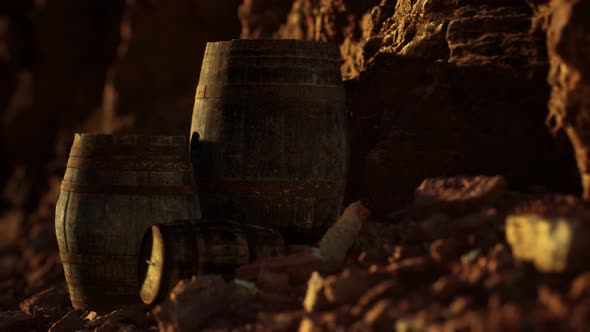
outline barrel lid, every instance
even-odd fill
[[[340,53],[337,45],[329,42],[307,40],[289,39],[234,39],[227,41],[222,41],[208,42],[206,48],[206,54],[211,53],[228,52],[236,56],[253,55],[271,55],[277,53],[283,55],[289,54],[293,56],[307,56],[322,57],[335,60],[339,59]]]
[[[158,226],[154,225],[146,231],[142,243],[140,255],[139,270],[139,279],[141,283],[140,294],[143,303],[150,305],[155,303],[158,298],[161,289],[164,270],[164,251],[163,238]]]

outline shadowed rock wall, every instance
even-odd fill
[[[128,132],[148,134],[183,134],[188,135],[195,92],[206,42],[231,39],[239,37],[240,25],[236,15],[240,0],[209,1],[193,0],[173,0],[169,1],[139,1],[127,5],[121,27],[121,41],[118,57],[113,67],[105,89],[103,110],[104,132]]]
[[[205,43],[212,40],[238,38],[240,29],[237,13],[239,0],[208,1],[88,0],[7,0],[0,3],[0,205],[0,310],[16,309],[23,298],[41,289],[63,282],[63,274],[55,240],[54,217],[55,204],[74,132],[120,132],[188,134],[195,90]]]
[[[544,33],[531,31],[533,9],[524,2],[516,0],[490,1],[401,0],[397,1],[323,1],[295,0],[287,19],[275,35],[281,38],[303,38],[339,43],[342,57],[342,74],[346,81],[352,118],[352,158],[349,194],[351,199],[361,196],[370,196],[374,210],[384,212],[401,205],[411,199],[412,191],[424,177],[457,174],[504,174],[513,186],[522,189],[537,185],[553,190],[569,192],[580,191],[570,145],[564,135],[552,137],[545,125],[550,88],[545,81],[549,67]]]

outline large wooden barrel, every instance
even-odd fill
[[[103,311],[140,305],[138,274],[138,257],[143,234],[151,225],[177,219],[196,218],[200,215],[188,153],[188,144],[183,136],[124,136],[77,134],[72,147],[56,208],[55,228],[62,262],[73,306],[78,309],[88,309]]]
[[[144,303],[150,305],[162,300],[176,284],[180,280],[201,274],[219,274],[227,278],[232,278],[237,267],[244,265],[253,260],[283,253],[284,243],[280,234],[275,231],[258,227],[228,221],[186,220],[167,224],[155,225],[145,233],[141,247],[139,276],[141,285],[140,295]]]
[[[196,174],[203,215],[207,218],[230,218],[249,223],[278,228],[288,242],[306,242],[316,240],[335,222],[341,209],[348,159],[348,117],[345,94],[341,79],[338,48],[334,45],[320,42],[296,40],[264,40],[238,40],[208,43],[206,49],[196,93],[191,130],[191,152]]]

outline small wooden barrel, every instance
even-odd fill
[[[299,40],[239,40],[207,43],[198,86],[196,92],[191,131],[191,153],[196,172],[203,213],[205,218],[238,220],[248,223],[277,228],[289,242],[306,242],[316,240],[336,221],[341,210],[348,160],[348,117],[345,93],[341,79],[338,48],[332,44]]]
[[[174,219],[199,218],[200,213],[194,185],[194,180],[188,156],[188,144],[183,136],[123,136],[76,134],[56,208],[55,228],[62,262],[73,306],[78,309],[100,311],[140,305],[137,259],[143,234],[152,224]]]
[[[140,260],[139,277],[142,283],[140,293],[141,298],[145,304],[152,304],[164,298],[179,280],[189,278],[194,275],[205,274],[219,274],[227,278],[232,278],[236,268],[249,262],[251,253],[247,233],[238,223],[209,221],[200,221],[179,221],[171,224],[155,225],[147,231],[142,242]]]

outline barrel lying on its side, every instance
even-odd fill
[[[194,187],[194,181],[188,155],[188,144],[183,136],[123,136],[76,134],[56,208],[55,228],[62,262],[73,306],[78,309],[90,309],[96,311],[103,311],[140,305],[138,274],[138,256],[143,234],[151,225],[174,219],[198,218],[200,213]]]
[[[316,240],[335,222],[340,212],[345,184],[348,156],[348,117],[345,94],[341,79],[338,48],[332,44],[298,40],[232,40],[234,41],[207,43],[193,113],[191,133],[191,146],[204,218],[227,218],[279,229],[287,241],[306,242]]]
[[[179,280],[189,278],[194,275],[204,274],[219,274],[227,278],[231,278],[236,268],[249,262],[251,255],[256,250],[250,251],[248,233],[240,224],[231,222],[204,221],[194,220],[192,221],[180,221],[173,223],[161,225],[154,225],[151,229],[147,230],[143,239],[139,263],[140,263],[141,299],[146,304],[152,304],[164,298]],[[267,236],[267,240],[273,240]]]

